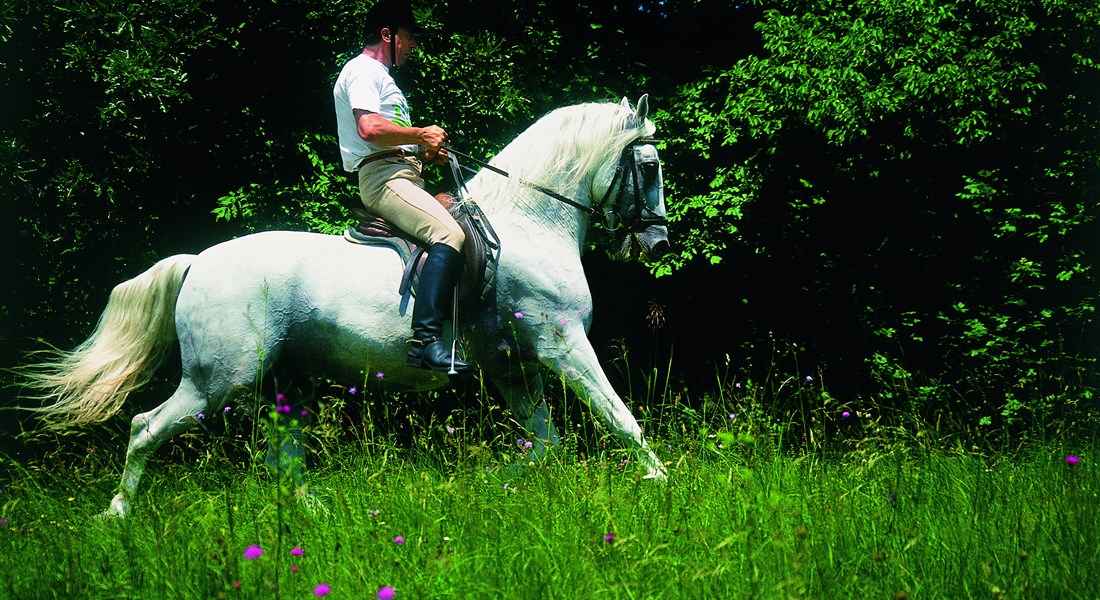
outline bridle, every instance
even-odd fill
[[[653,138],[641,138],[634,141],[623,150],[608,188],[598,205],[605,207],[604,214],[605,224],[609,231],[614,232],[624,225],[632,230],[656,225],[661,226],[667,225],[667,217],[648,205],[644,198],[643,181],[647,179],[647,174],[643,171],[650,168],[659,169],[659,159],[653,146],[658,141]],[[623,206],[623,197],[626,192],[626,174],[629,169],[630,181],[634,193],[633,204],[634,209],[629,220],[625,220],[617,208]],[[606,208],[608,199],[618,183],[618,190],[613,209]],[[647,148],[652,149],[652,153],[646,152]]]
[[[593,206],[588,206],[535,183],[519,180],[521,184],[593,216],[602,216],[608,231],[615,231],[624,225],[632,229],[639,226],[667,225],[667,218],[650,207],[643,198],[642,182],[646,177],[642,170],[650,167],[659,168],[659,160],[654,149],[651,156],[641,154],[647,146],[651,148],[657,139],[645,137],[634,140],[622,152],[609,185],[601,200]],[[513,178],[509,173],[490,164],[447,146],[446,151],[449,157],[451,168],[460,190],[465,191],[465,184],[461,176],[461,168],[475,173],[475,169],[458,165],[458,157],[462,158],[507,178]],[[621,205],[627,186],[627,172],[634,191],[634,210],[629,219],[623,217],[617,209]],[[609,208],[607,202],[617,188],[615,205]]]

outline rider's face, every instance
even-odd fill
[[[406,63],[412,50],[418,47],[414,33],[404,27],[398,27],[396,35],[396,56],[393,60],[397,66],[401,66]]]

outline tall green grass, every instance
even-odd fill
[[[974,447],[966,437],[940,425],[832,399],[812,376],[784,376],[760,384],[722,374],[714,393],[697,399],[670,392],[665,378],[653,377],[633,407],[670,472],[667,484],[642,479],[626,452],[592,423],[577,401],[563,392],[553,401],[565,441],[541,466],[526,466],[519,430],[484,392],[442,410],[420,410],[412,397],[367,397],[330,390],[313,414],[308,494],[263,467],[258,431],[284,432],[270,405],[205,419],[206,430],[178,438],[151,464],[131,518],[117,522],[96,519],[115,489],[124,438],[87,441],[94,452],[68,447],[35,460],[4,459],[0,514],[0,597],[17,598],[310,598],[373,598],[388,586],[401,598],[1098,598],[1100,477],[1094,465],[1095,439],[1073,448],[1054,440],[998,452]]]

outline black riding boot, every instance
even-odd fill
[[[450,348],[443,343],[442,336],[444,320],[452,308],[454,291],[464,265],[464,260],[461,254],[446,244],[437,243],[432,245],[419,276],[412,317],[413,337],[407,359],[407,365],[433,370],[448,371],[452,369]],[[467,363],[455,359],[453,367],[455,371],[464,371],[468,369]]]

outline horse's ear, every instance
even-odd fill
[[[624,96],[621,101],[620,104],[621,108],[625,110],[631,110],[631,107],[629,102],[626,96]]]
[[[648,94],[643,94],[639,99],[637,104],[635,116],[636,123],[641,124],[645,124],[649,109],[648,104]]]

